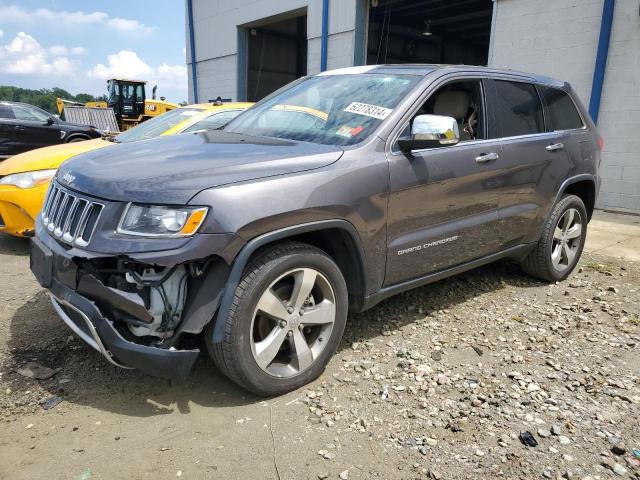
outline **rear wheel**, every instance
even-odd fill
[[[527,273],[547,281],[553,282],[563,280],[569,276],[577,264],[583,251],[587,230],[587,221],[588,217],[584,203],[580,198],[574,195],[566,195],[556,204],[543,229],[543,233],[535,248],[525,259],[522,264],[523,268]]]
[[[217,320],[225,322],[223,341],[215,344],[211,342],[212,336],[211,326],[206,338],[209,352],[222,372],[232,380],[256,394],[269,396],[284,393],[303,386],[319,376],[336,350],[343,333],[347,315],[347,289],[343,276],[334,261],[318,248],[299,243],[287,243],[267,250],[258,256],[245,271],[243,278],[236,290],[228,318]]]

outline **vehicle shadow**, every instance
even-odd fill
[[[123,370],[109,364],[96,352],[74,336],[56,315],[44,290],[17,310],[10,322],[9,361],[3,368],[7,376],[19,377],[13,370],[23,364],[34,359],[47,367],[60,369],[60,373],[50,380],[41,381],[40,385],[54,395],[62,396],[65,401],[129,416],[146,417],[172,413],[176,410],[182,413],[189,413],[191,404],[207,407],[225,407],[255,404],[265,399],[248,393],[220,374],[205,353],[201,354],[190,376],[182,383],[152,377],[133,370]],[[495,292],[508,285],[525,288],[538,287],[544,284],[522,274],[517,267],[504,263],[497,263],[393,297],[364,313],[350,315],[339,350],[348,349],[354,340],[360,342],[379,337],[384,330],[401,328],[430,313],[448,309],[484,293]]]
[[[11,255],[24,256],[29,255],[30,247],[30,240],[27,238],[22,238],[14,237],[5,233],[0,233],[0,255]]]

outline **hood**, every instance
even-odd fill
[[[0,163],[0,176],[5,176],[10,174],[26,172],[38,170],[55,169],[59,167],[62,163],[72,157],[81,153],[112,145],[113,143],[100,139],[94,139],[85,141],[51,146],[37,149],[13,156]]]
[[[117,201],[181,205],[185,204],[196,194],[205,189],[232,183],[314,169],[328,165],[338,160],[343,152],[339,147],[262,137],[255,137],[220,131],[209,131],[198,134],[186,134],[116,145],[110,148],[79,155],[63,165],[57,175],[59,182],[81,192],[94,196]]]

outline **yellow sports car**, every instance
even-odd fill
[[[153,138],[159,136],[215,129],[223,126],[242,111],[253,105],[252,103],[226,103],[222,104],[199,104],[178,108],[145,122],[110,139],[97,139],[75,143],[63,144],[37,149],[11,157],[0,164],[0,232],[5,232],[15,236],[26,237],[33,234],[35,219],[41,209],[49,183],[59,166],[68,159],[78,154],[110,146],[116,143],[124,143]]]

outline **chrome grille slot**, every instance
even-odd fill
[[[87,246],[92,236],[104,205],[81,197],[53,183],[47,195],[42,212],[43,225],[57,238],[68,244],[83,247]]]

